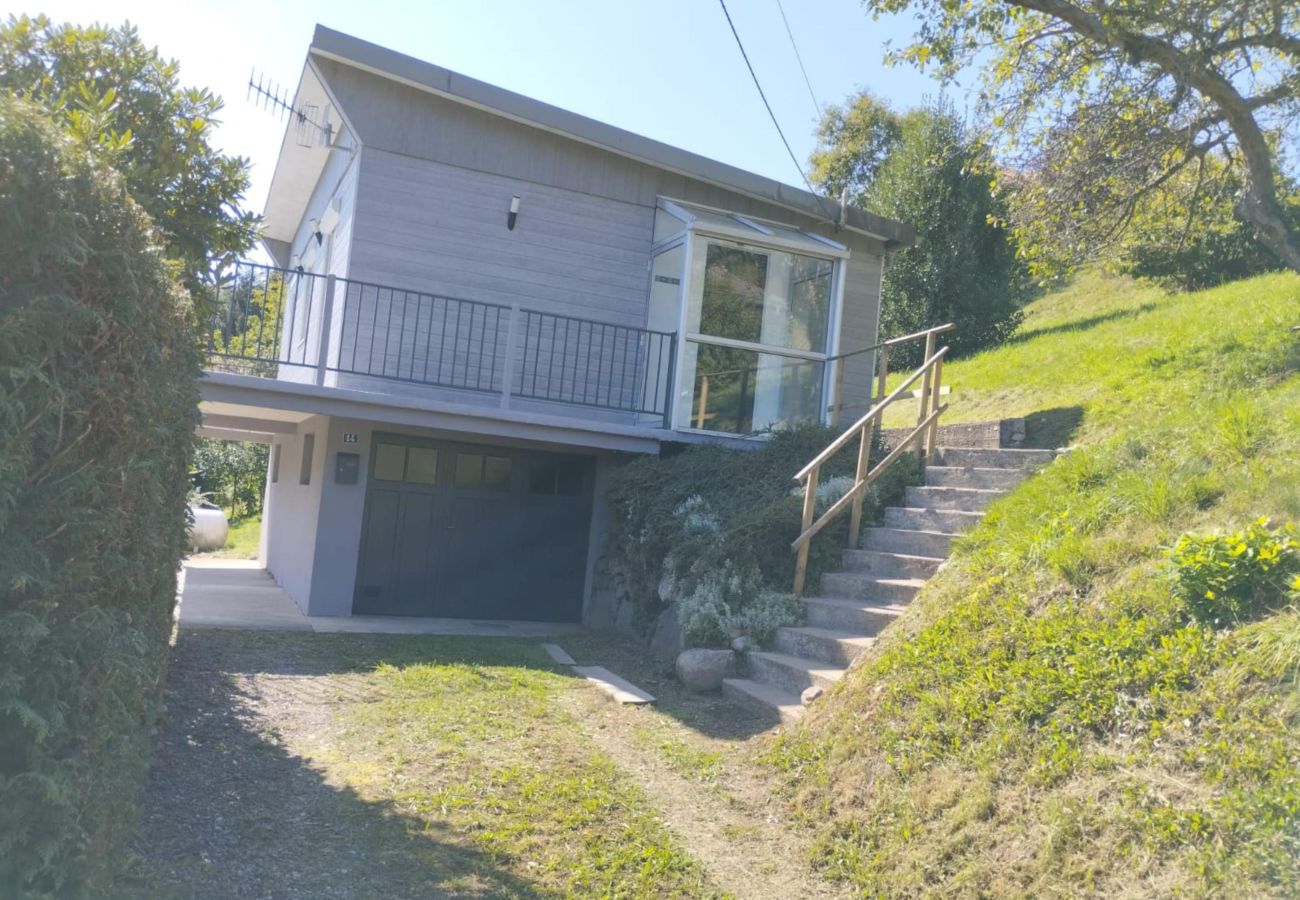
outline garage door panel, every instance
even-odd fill
[[[369,495],[363,528],[357,589],[354,601],[354,612],[361,614],[391,614],[393,587],[391,577],[395,550],[399,532],[402,496],[398,491],[372,490]]]
[[[394,585],[393,614],[409,616],[428,616],[433,614],[433,598],[429,589],[428,573],[430,561],[429,548],[434,526],[434,496],[426,493],[410,492],[403,496],[401,525],[396,539],[397,547],[394,557],[394,568],[392,579]]]
[[[428,442],[404,436],[376,435],[372,460],[355,611],[481,619],[521,619],[543,621],[578,621],[581,613],[591,509],[591,460],[576,456],[534,453],[512,449]],[[416,468],[409,460],[413,451],[427,459],[431,450],[438,451],[436,479],[427,464]],[[382,479],[374,476],[380,447],[385,450]],[[408,447],[403,462],[397,444]],[[415,484],[412,472],[422,473]]]

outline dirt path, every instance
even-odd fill
[[[747,759],[754,752],[753,741],[727,746],[705,739],[653,708],[619,706],[594,691],[582,691],[569,698],[593,742],[638,783],[669,825],[718,885],[737,898],[758,900],[839,898],[849,896],[841,887],[819,879],[808,867],[809,842],[804,832],[788,819],[784,802],[773,794],[771,781]],[[692,757],[706,761],[705,771],[692,771]],[[679,749],[676,756],[664,754],[665,746]],[[679,756],[692,753],[684,762]]]
[[[141,799],[143,814],[134,848],[137,860],[119,887],[119,898],[192,898],[198,900],[345,900],[358,897],[429,898],[452,896],[530,896],[533,892],[502,881],[480,892],[443,889],[457,875],[487,868],[471,849],[440,843],[433,844],[386,804],[367,801],[293,752],[292,744],[315,741],[332,730],[337,705],[371,700],[363,676],[339,675],[306,654],[267,652],[264,644],[242,645],[212,631],[184,634],[173,655],[163,716],[155,739],[154,760]],[[431,849],[439,855],[439,866],[427,865]]]
[[[174,653],[131,867],[117,897],[210,900],[329,900],[333,898],[540,897],[621,895],[732,896],[743,898],[830,898],[842,895],[809,871],[807,831],[793,826],[754,755],[769,724],[718,698],[685,694],[634,651],[614,640],[586,636],[574,649],[607,663],[661,696],[656,708],[618,707],[586,682],[557,674],[535,644],[526,663],[524,642],[384,636],[184,631]],[[435,694],[401,694],[391,675],[409,665],[462,658],[470,664],[439,668],[428,684]],[[579,883],[543,872],[595,864],[583,846],[599,848],[610,834],[627,834],[625,846],[604,850],[603,869]],[[587,803],[614,804],[583,831],[574,830],[565,804],[575,795]],[[621,859],[652,845],[665,870],[644,880],[641,864]],[[520,782],[484,780],[481,768],[502,753]],[[485,791],[482,808],[449,809],[446,791]],[[504,854],[478,837],[486,832],[516,832],[531,843],[512,842]],[[531,808],[528,791],[550,791],[560,810]],[[361,715],[382,708],[392,721]],[[626,784],[640,792],[616,794]]]

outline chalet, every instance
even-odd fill
[[[271,444],[261,560],[308,615],[366,614],[585,622],[606,513],[600,497],[609,472],[631,456],[700,441],[751,442],[799,420],[853,420],[870,406],[874,356],[852,352],[876,343],[882,270],[890,253],[914,240],[909,227],[498,88],[319,26],[306,59],[265,210],[264,242],[270,265],[242,264],[226,273],[202,393],[202,434]]]

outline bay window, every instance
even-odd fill
[[[651,319],[664,320],[670,304],[679,305],[682,342],[675,427],[733,434],[747,434],[802,421],[822,421],[827,372],[839,302],[839,262],[845,254],[843,248],[828,239],[792,228],[663,200],[659,216],[672,215],[656,223],[656,236],[668,231],[671,238],[661,242],[652,268]],[[676,262],[682,272],[680,291],[669,273]],[[682,221],[677,239],[662,222]]]

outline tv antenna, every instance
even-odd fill
[[[247,98],[259,107],[280,117],[281,121],[288,120],[296,129],[296,139],[299,146],[309,148],[317,146],[318,137],[321,145],[328,147],[333,143],[334,133],[333,125],[328,120],[320,121],[321,111],[319,106],[306,103],[295,105],[294,96],[280,85],[253,70],[249,76]]]

